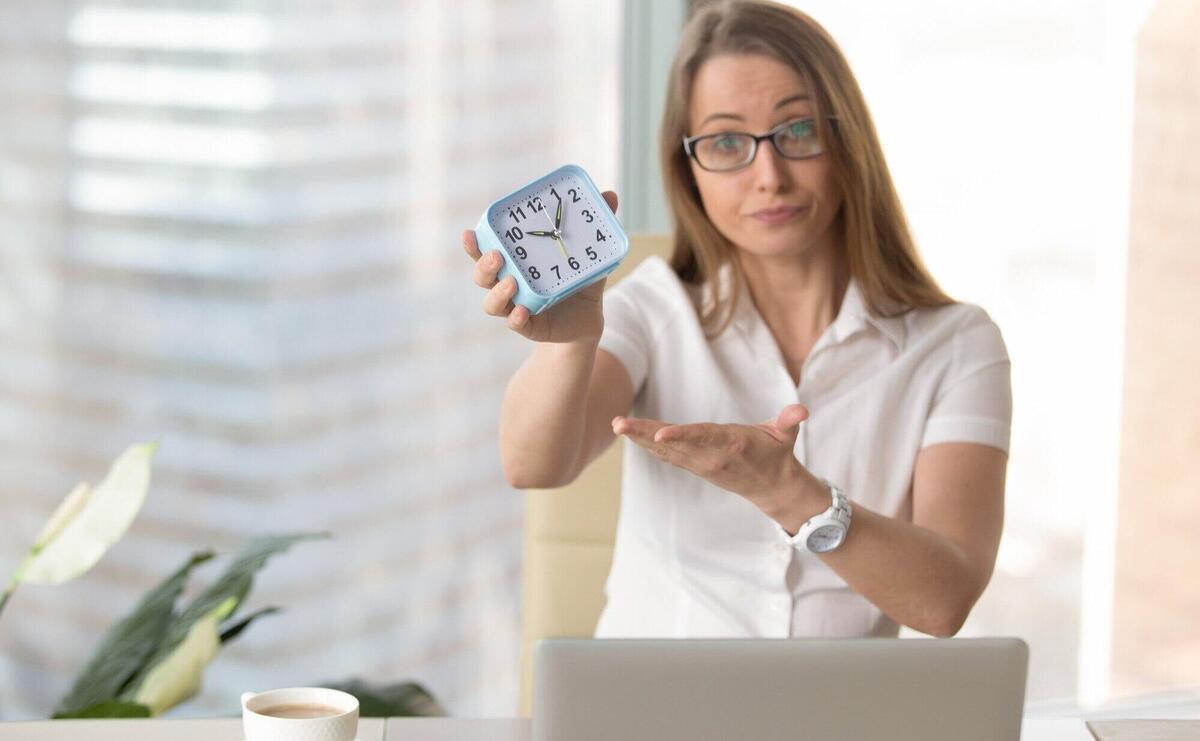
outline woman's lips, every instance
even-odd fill
[[[801,209],[797,207],[786,207],[782,208],[766,210],[753,213],[752,217],[759,220],[764,223],[770,225],[783,223],[791,219],[799,213]]]

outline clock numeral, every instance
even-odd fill
[[[592,213],[586,209],[582,211],[582,214],[588,223],[592,223],[594,220]]]
[[[519,206],[515,208],[515,214],[513,209],[509,209],[509,216],[514,222],[518,222],[528,217]]]
[[[544,210],[544,205],[543,205],[540,197],[535,196],[528,201],[527,204],[532,212],[535,212]]]
[[[514,226],[514,227],[506,231],[505,235],[510,241],[515,242],[520,241],[525,235],[519,227]]]
[[[541,275],[537,268],[534,266],[529,267],[531,279],[537,280],[540,279]]]
[[[586,252],[588,256],[591,260],[595,260],[599,258],[596,252],[591,246],[586,248]]]
[[[526,259],[528,255],[527,251],[521,246],[516,246],[515,251],[519,258]]]
[[[580,269],[580,263],[573,257],[568,257],[568,263],[571,269],[576,270]]]
[[[561,200],[561,196],[557,193],[556,189],[552,187],[550,193],[557,199]]]
[[[597,228],[596,235],[596,241],[607,241],[607,237]]]
[[[572,203],[576,203],[581,200],[579,197],[576,189],[573,188],[568,191],[572,198]]]
[[[557,278],[561,280],[561,275],[559,266],[555,265],[550,268],[554,271],[556,278]]]

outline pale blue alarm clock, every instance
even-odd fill
[[[495,201],[484,212],[475,230],[480,253],[498,249],[505,261],[497,277],[498,281],[511,274],[516,278],[517,292],[512,301],[528,308],[531,314],[537,314],[610,273],[628,253],[628,238],[592,180],[580,166],[565,165]]]

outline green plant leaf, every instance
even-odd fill
[[[151,666],[143,681],[138,685],[132,699],[136,703],[149,707],[152,715],[157,716],[196,694],[201,687],[204,669],[216,655],[220,647],[218,624],[236,608],[236,599],[231,597],[207,614],[192,623],[186,636],[174,649],[161,660]]]
[[[318,686],[341,690],[355,696],[360,702],[360,717],[439,717],[446,716],[447,712],[428,690],[418,683],[404,682],[387,685],[376,685],[355,678],[335,683],[323,682],[313,686]]]
[[[254,621],[258,618],[282,611],[277,607],[267,607],[256,611],[242,618],[234,623],[227,625],[221,627],[220,640],[223,646],[236,638]]]
[[[301,533],[296,534],[261,536],[252,539],[239,551],[234,560],[216,581],[194,599],[190,605],[171,621],[161,643],[130,683],[129,689],[121,696],[127,700],[130,692],[136,692],[151,671],[177,648],[189,634],[194,623],[210,614],[220,606],[231,603],[233,608],[221,619],[235,613],[252,586],[254,574],[263,567],[270,557],[287,549],[295,542],[317,538],[328,537],[328,533]]]
[[[140,444],[129,447],[112,465],[104,480],[93,489],[82,483],[74,489],[57,509],[39,535],[30,554],[21,565],[9,586],[9,592],[19,583],[56,584],[70,580],[89,570],[126,531],[143,504],[150,479],[150,461],[157,444]]]
[[[84,717],[108,717],[81,715],[90,709],[107,701],[120,705],[115,700],[127,683],[159,645],[174,613],[174,606],[192,569],[213,557],[211,550],[193,554],[177,571],[145,595],[133,611],[108,630],[91,659],[76,679],[71,691],[60,701],[53,718]]]
[[[111,700],[106,700],[90,706],[70,716],[63,716],[73,719],[118,718],[147,718],[151,716],[150,708],[141,704]]]

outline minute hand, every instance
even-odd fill
[[[551,223],[552,231],[550,235],[556,240],[564,257],[569,257],[559,231],[552,221]],[[548,213],[546,209],[542,209],[542,213],[544,214],[548,221],[551,221]]]

